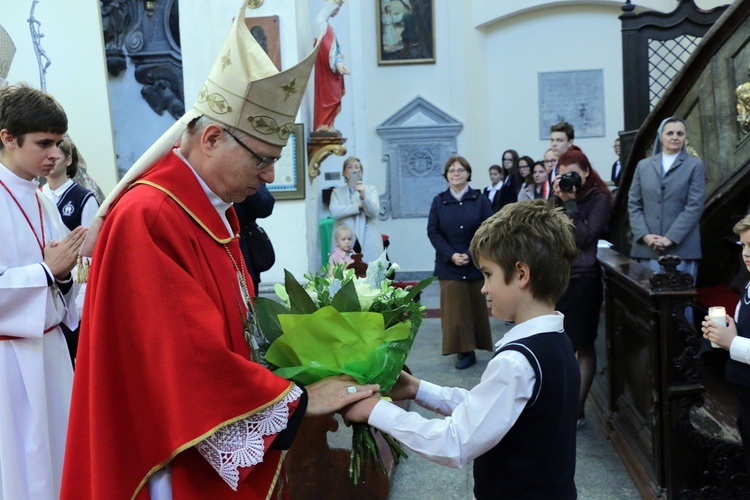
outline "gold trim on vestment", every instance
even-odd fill
[[[141,184],[153,187],[163,192],[172,199],[197,223],[217,242],[223,245],[230,243],[234,237],[239,235],[224,239],[217,236],[203,223],[201,219],[197,216],[173,193],[164,187],[150,181],[144,180],[139,180],[130,185],[131,189],[134,185]]]
[[[262,406],[255,409],[247,413],[233,418],[221,423],[198,437],[180,446],[172,452],[168,458],[151,469],[138,486],[131,497],[131,500],[134,500],[140,491],[148,481],[151,476],[164,467],[170,462],[180,453],[204,440],[221,428],[232,424],[265,410],[281,401],[291,391],[295,384],[290,382],[289,386],[275,399]],[[274,486],[277,482],[284,456],[280,456],[278,468],[272,482],[271,492]]]

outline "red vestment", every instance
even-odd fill
[[[92,261],[77,360],[62,488],[62,499],[148,497],[148,477],[170,463],[174,499],[265,498],[277,480],[281,464],[280,452],[268,448],[276,435],[264,436],[264,460],[253,467],[241,469],[238,491],[234,493],[193,446],[227,424],[246,418],[280,401],[294,385],[250,360],[250,350],[243,336],[243,318],[246,312],[235,268],[226,248],[238,264],[242,259],[237,236],[233,238],[188,166],[171,151],[140,179],[159,186],[135,184],[114,205],[104,223]],[[239,230],[233,208],[226,212],[235,236]]]
[[[315,80],[314,122],[313,130],[328,129],[333,129],[334,120],[340,111],[342,98],[345,92],[344,75],[332,70],[330,55],[332,50],[338,51],[337,42],[332,27],[328,25],[325,33],[320,42],[320,48],[316,57],[314,76]]]

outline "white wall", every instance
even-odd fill
[[[106,77],[106,72],[99,5],[99,0],[71,0],[61,1],[47,0],[38,3],[35,12],[36,19],[41,22],[42,46],[51,61],[51,65],[47,70],[47,91],[59,101],[66,111],[69,122],[69,134],[87,161],[89,175],[100,185],[105,194],[116,184],[116,167]],[[0,0],[0,23],[8,31],[17,49],[8,77],[9,83],[26,82],[33,87],[40,88],[39,70],[27,21],[32,4],[32,0]]]

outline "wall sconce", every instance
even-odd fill
[[[155,9],[155,7],[157,0],[144,0],[144,7],[148,17],[152,17]]]

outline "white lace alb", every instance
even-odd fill
[[[262,462],[264,457],[264,436],[276,434],[288,427],[289,411],[288,405],[298,399],[302,394],[302,389],[295,386],[283,399],[274,405],[256,414],[218,429],[214,434],[197,444],[196,448],[233,490],[237,490],[239,479],[238,467],[250,467]]]

